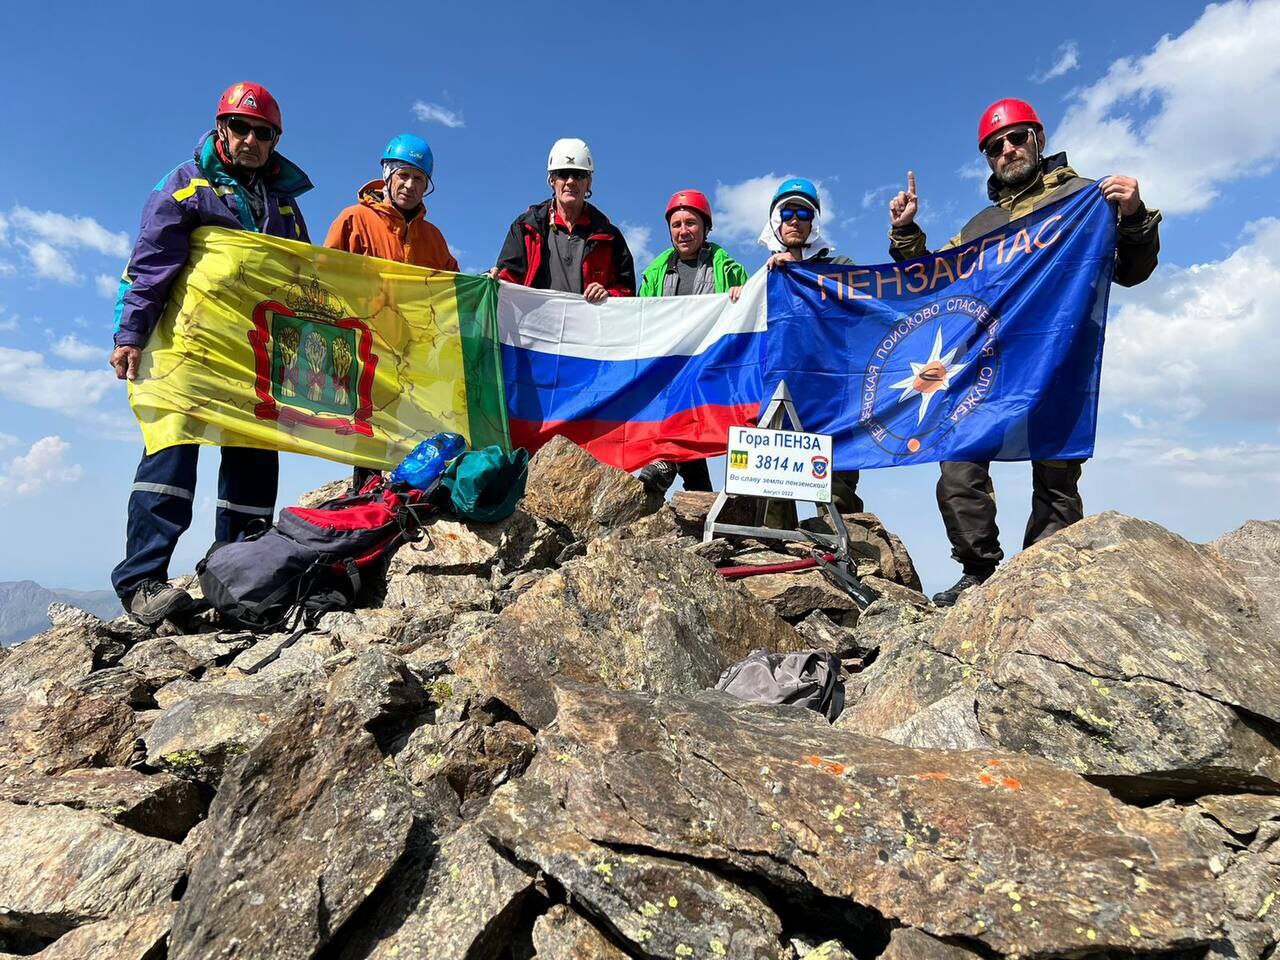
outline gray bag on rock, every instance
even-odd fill
[[[714,689],[730,693],[742,699],[766,704],[793,704],[807,707],[825,715],[833,723],[844,709],[844,684],[840,679],[841,661],[831,653],[817,650],[780,654],[758,650],[723,671]]]

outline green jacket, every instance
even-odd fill
[[[1079,176],[1068,164],[1065,152],[1043,158],[1040,174],[1028,185],[1017,190],[1001,186],[993,177],[988,180],[988,194],[993,203],[974,217],[940,249],[945,250],[967,243],[1039,208],[1089,186],[1096,182]],[[1144,207],[1131,216],[1120,218],[1117,229],[1117,251],[1114,281],[1122,286],[1133,286],[1147,279],[1157,265],[1160,246],[1158,230],[1161,213]],[[891,228],[889,253],[897,261],[912,259],[929,254],[926,235],[916,223]]]
[[[731,287],[744,285],[748,279],[747,271],[728,255],[721,246],[706,240],[705,248],[711,251],[715,293],[727,293]],[[675,252],[672,246],[662,253],[645,269],[637,296],[644,297],[658,297],[664,295],[665,282],[668,275],[674,276],[676,269]]]

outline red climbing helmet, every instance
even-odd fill
[[[672,214],[679,209],[688,209],[698,213],[705,219],[707,229],[711,230],[712,220],[711,204],[705,194],[698,190],[686,189],[673,194],[667,206],[665,217],[669,221]]]
[[[280,109],[276,100],[264,86],[251,82],[239,82],[228,88],[221,96],[218,103],[216,119],[229,115],[238,115],[258,118],[270,124],[279,132],[283,132]]]
[[[981,151],[984,142],[992,135],[1008,127],[1020,124],[1033,124],[1043,136],[1044,127],[1034,108],[1027,102],[1019,99],[1007,98],[995,101],[983,113],[978,124],[978,146]]]

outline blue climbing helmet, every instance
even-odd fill
[[[796,177],[785,180],[777,188],[770,206],[770,210],[774,209],[784,200],[791,197],[803,198],[812,204],[816,212],[821,213],[821,207],[817,189],[813,182],[805,178]]]
[[[391,138],[382,155],[382,161],[395,160],[409,164],[421,170],[430,178],[433,173],[434,161],[432,151],[425,140],[413,134],[403,133]]]

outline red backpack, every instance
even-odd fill
[[[355,495],[331,500],[311,509],[293,506],[282,509],[275,525],[248,540],[216,544],[196,567],[204,597],[229,624],[261,631],[280,628],[293,617],[313,625],[321,613],[350,606],[361,588],[361,572],[406,542],[420,540],[425,534],[421,520],[435,509],[422,491],[391,486],[377,476]]]

